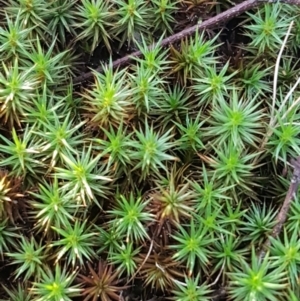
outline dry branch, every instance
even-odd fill
[[[287,194],[280,210],[276,218],[276,223],[272,231],[271,236],[271,237],[275,238],[279,235],[286,220],[292,200],[295,198],[300,182],[300,155],[296,160],[294,159],[291,160],[291,165],[294,169],[289,188]],[[262,259],[265,255],[270,245],[270,239],[267,239],[267,240],[264,244],[262,249],[259,255],[259,258]]]
[[[193,26],[166,38],[161,41],[160,46],[166,46],[174,43],[180,41],[180,40],[193,34],[198,30],[203,30],[211,28],[216,28],[233,18],[240,15],[246,11],[254,8],[254,7],[269,3],[275,3],[279,1],[276,0],[247,0],[243,2],[201,23]],[[141,57],[142,53],[139,51],[137,51],[132,53],[114,61],[113,64],[113,68],[120,67],[126,65],[131,61],[132,57]],[[75,86],[93,77],[92,70],[79,76],[74,78],[73,82]],[[294,5],[300,5],[300,0],[281,0],[278,2]],[[101,66],[94,70],[101,73],[103,70],[102,66]],[[149,45],[149,49],[150,48],[157,44]]]

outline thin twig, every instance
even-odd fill
[[[293,94],[295,90],[298,86],[300,82],[300,77],[299,77],[296,82],[293,86],[289,91],[285,97],[281,105],[278,110],[279,114],[280,114],[284,107],[287,102],[292,94]],[[274,124],[271,126],[275,126],[276,125],[275,121]],[[283,119],[283,118],[284,117],[280,118]]]
[[[152,251],[154,242],[154,239],[152,239],[151,242],[151,244],[150,244],[148,252],[145,258],[141,264],[138,269],[127,282],[126,285],[128,285],[135,277],[139,272],[144,265],[148,259]]]
[[[219,273],[216,278],[214,282],[208,285],[208,287],[211,287],[216,285],[216,284],[219,280],[221,276],[224,271],[224,269],[226,261],[224,261],[222,265],[221,270],[220,269]]]
[[[300,103],[300,97],[298,97],[287,110],[282,116],[281,118],[283,121],[292,110],[295,107]],[[300,79],[300,77],[297,82],[299,85]],[[279,126],[277,125],[273,126],[275,127]],[[289,124],[291,123],[286,123]]]
[[[273,133],[276,126],[276,121],[278,117],[278,114],[275,114],[276,99],[277,89],[277,85],[279,69],[280,62],[282,55],[284,49],[287,42],[287,40],[290,35],[292,27],[294,23],[293,20],[290,24],[283,42],[280,49],[276,62],[275,67],[274,74],[273,93],[271,110],[271,114],[266,135],[264,136],[258,149],[260,151],[264,150],[264,149]],[[280,113],[280,112],[284,106],[290,95],[291,91],[295,91],[294,90],[297,84],[298,86],[298,80],[297,82],[291,90],[284,99],[280,107],[278,112]],[[259,156],[256,156],[251,164],[256,165],[258,160],[259,160]]]
[[[276,223],[274,227],[270,236],[270,237],[274,238],[278,236],[280,233],[284,223],[285,223],[290,206],[290,205],[296,194],[300,183],[300,155],[296,160],[294,159],[291,160],[291,165],[294,169],[289,188],[286,197],[282,206],[276,218]],[[269,237],[264,244],[263,247],[260,252],[259,256],[260,260],[263,259],[270,246],[271,242]]]
[[[277,88],[277,84],[279,71],[280,61],[289,36],[294,23],[294,21],[292,21],[289,26],[287,33],[281,46],[281,48],[276,61],[274,73],[273,90],[273,100],[271,110],[271,116],[269,126],[271,129],[274,125],[276,120],[275,111],[276,102]],[[280,106],[283,107],[283,104]]]
[[[247,0],[211,18],[191,27],[164,39],[158,44],[163,47],[179,41],[184,38],[189,36],[193,34],[198,30],[202,29],[203,30],[211,28],[216,28],[233,18],[240,15],[246,11],[250,10],[257,6],[268,3],[273,3],[278,1],[270,0]],[[133,57],[137,58],[142,56],[141,50],[136,52],[132,53],[114,61],[113,64],[113,68],[120,67],[129,64]],[[93,77],[92,70],[73,79],[73,84],[77,85]],[[300,0],[282,0],[278,2],[294,5],[300,5]],[[98,72],[103,72],[103,67],[101,66],[94,70]],[[149,46],[149,49],[156,46],[156,43]]]

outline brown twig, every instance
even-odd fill
[[[294,168],[293,173],[288,191],[282,206],[276,218],[276,224],[273,229],[271,235],[273,238],[277,237],[280,233],[284,223],[285,223],[290,206],[290,205],[296,194],[300,183],[300,155],[296,160],[294,159],[291,160],[291,166]],[[269,238],[268,238],[264,244],[262,250],[261,250],[258,258],[263,259],[269,247],[271,242]]]
[[[231,19],[257,6],[268,3],[274,3],[279,1],[276,0],[247,0],[243,2],[203,22],[193,26],[173,35],[166,38],[161,41],[160,45],[163,47],[174,43],[180,41],[180,40],[193,34],[198,30],[202,29],[203,30],[211,28],[215,28],[226,22]],[[120,67],[126,65],[131,61],[132,57],[136,57],[137,58],[142,56],[141,51],[137,51],[132,53],[114,61],[113,64],[113,68]],[[92,70],[73,79],[73,84],[76,85],[90,79],[93,75]],[[279,2],[287,4],[296,5],[300,5],[300,0],[281,0]],[[101,66],[94,70],[98,72],[103,72],[103,67]],[[149,48],[153,47],[157,44],[152,44]]]
[[[300,156],[296,159],[292,159],[289,165],[291,165],[293,169],[293,173],[288,191],[282,206],[276,218],[276,223],[274,227],[270,236],[274,238],[279,235],[286,220],[292,200],[294,199],[297,192],[300,181]],[[226,287],[220,287],[214,295],[212,300],[217,301],[223,298],[228,293]],[[265,256],[269,248],[271,242],[269,237],[264,244],[259,254],[259,259],[262,260]]]

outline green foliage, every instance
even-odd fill
[[[91,54],[102,40],[107,48],[107,49],[111,51],[110,40],[111,38],[109,33],[112,26],[113,15],[111,10],[112,6],[108,1],[96,0],[83,0],[77,7],[78,10],[76,15],[80,21],[74,26],[79,29],[79,34],[77,37],[78,40],[92,41],[89,51]]]
[[[108,67],[104,67],[104,74],[94,72],[95,82],[93,89],[87,89],[85,93],[82,94],[84,101],[83,109],[86,111],[86,115],[92,125],[96,127],[107,126],[114,125],[112,126],[118,127],[122,121],[126,122],[131,117],[132,105],[133,105],[129,97],[132,92],[129,85],[129,81],[126,74],[126,70],[118,71],[114,72],[112,66],[111,61]]]
[[[178,9],[177,5],[180,1],[168,0],[153,0],[151,3],[153,6],[155,20],[154,21],[155,26],[155,30],[160,30],[158,31],[163,32],[165,31],[169,33],[173,33],[172,25],[174,24],[175,20],[173,16],[176,12]]]
[[[132,133],[127,134],[127,128],[124,129],[123,124],[120,124],[117,131],[110,125],[109,131],[102,127],[106,139],[92,139],[93,143],[95,149],[100,151],[103,157],[107,158],[107,170],[113,170],[116,175],[121,175],[123,172],[128,173],[127,167],[132,165],[131,153]]]
[[[25,70],[32,69],[34,74],[37,79],[43,83],[47,83],[47,85],[57,85],[57,83],[64,82],[67,78],[68,71],[70,66],[62,63],[68,51],[61,52],[57,54],[55,54],[54,48],[56,44],[55,38],[52,43],[49,47],[43,47],[39,39],[37,38],[35,43],[31,45],[31,49],[28,51],[26,51],[26,61]]]
[[[69,152],[76,155],[76,148],[82,144],[85,135],[81,132],[81,134],[79,131],[85,123],[85,121],[80,122],[76,123],[71,118],[71,113],[65,113],[64,120],[54,112],[50,119],[46,111],[42,118],[45,119],[40,121],[40,126],[43,126],[43,131],[38,130],[34,132],[37,137],[42,141],[44,145],[42,151],[44,156],[43,161],[44,161],[49,162],[49,167],[51,169],[56,166],[59,166],[63,160],[63,154],[69,151]],[[42,109],[46,109],[44,106]]]
[[[218,150],[216,148],[217,157],[214,157],[211,163],[213,170],[212,174],[215,174],[217,178],[225,183],[227,187],[230,186],[233,193],[233,197],[237,199],[237,196],[242,192],[247,194],[252,192],[252,186],[255,182],[252,176],[253,172],[252,172],[255,166],[251,162],[254,157],[256,153],[249,154],[247,152],[235,147],[232,143],[222,145]]]
[[[150,8],[145,1],[141,0],[113,0],[116,5],[116,19],[118,20],[115,27],[114,34],[119,37],[120,41],[120,46],[124,44],[126,39],[130,45],[137,39],[138,41],[140,33],[147,33],[148,28],[151,20]]]
[[[240,267],[235,268],[233,272],[228,274],[230,281],[230,286],[229,291],[232,298],[237,301],[241,300],[246,301],[255,300],[259,300],[263,301],[268,300],[275,301],[282,296],[282,291],[286,286],[286,274],[283,269],[271,260],[267,254],[261,263],[255,252],[254,248],[252,248],[251,263],[247,263],[243,258],[240,262]]]
[[[288,232],[299,231],[300,227],[300,205],[299,198],[297,195],[293,200],[291,204],[291,207],[287,217],[286,225],[286,229]]]
[[[242,209],[243,204],[243,200],[239,200],[234,208],[232,205],[232,203],[230,200],[226,200],[226,206],[225,204],[223,208],[222,207],[223,215],[221,218],[222,222],[230,232],[232,234],[236,234],[234,233],[240,234],[241,230],[241,226],[243,225],[243,219],[247,211],[247,209]],[[241,237],[243,236],[238,236]]]
[[[106,253],[111,254],[119,251],[120,245],[121,244],[123,244],[124,238],[124,234],[122,237],[119,232],[116,231],[116,227],[114,227],[114,224],[109,223],[111,224],[106,224],[105,227],[102,227],[95,225],[95,229],[99,234],[96,238],[96,244],[99,248],[97,253],[101,254],[105,252]]]
[[[271,255],[276,262],[278,266],[284,267],[287,273],[291,288],[294,290],[298,287],[298,276],[300,265],[300,253],[299,251],[300,247],[298,241],[298,232],[296,228],[289,236],[285,230],[283,240],[283,241],[278,240],[271,237],[271,242],[272,246],[270,251]]]
[[[287,55],[282,62],[282,66],[280,66],[278,77],[278,83],[282,85],[282,84],[286,84],[289,86],[290,83],[293,82],[297,72],[298,72],[297,68],[298,62],[298,60],[294,61],[296,60],[292,57],[288,57]]]
[[[267,80],[266,80],[270,73],[270,68],[266,68],[264,69],[261,63],[257,63],[259,64],[249,64],[249,67],[245,68],[242,67],[240,73],[241,79],[240,79],[242,87],[244,91],[244,95],[245,95],[247,99],[251,99],[260,95],[265,96],[269,91],[270,93],[271,89]]]
[[[195,90],[196,95],[200,97],[200,103],[203,103],[205,105],[209,103],[214,103],[218,100],[222,101],[221,100],[228,95],[230,91],[235,89],[235,86],[231,82],[233,77],[236,73],[231,74],[226,76],[228,72],[229,62],[227,62],[218,73],[216,65],[208,66],[204,69],[203,74],[200,78],[194,78],[195,83],[193,86],[194,92]]]
[[[280,48],[283,39],[286,34],[288,26],[292,19],[285,14],[280,4],[277,3],[272,6],[268,4],[264,6],[264,8],[258,10],[256,14],[252,14],[248,13],[252,24],[244,26],[247,31],[246,35],[252,40],[249,45],[258,49],[258,53],[262,53],[266,51],[270,51]]]
[[[65,167],[55,167],[55,171],[54,176],[60,180],[64,181],[63,187],[77,202],[86,206],[94,203],[101,207],[101,206],[95,196],[100,196],[105,197],[104,191],[107,191],[106,183],[111,181],[110,178],[100,174],[96,167],[102,154],[96,156],[92,156],[92,149],[91,144],[87,150],[84,149],[80,155],[74,156],[69,150],[61,154],[62,158],[65,164]]]
[[[73,268],[78,259],[80,265],[84,263],[83,259],[90,259],[95,256],[95,252],[93,248],[95,244],[94,240],[96,233],[91,231],[91,226],[87,224],[87,220],[82,222],[76,219],[74,223],[67,223],[65,229],[55,227],[51,227],[60,235],[60,239],[55,241],[50,245],[53,247],[58,247],[56,262],[57,262],[67,253],[67,262],[68,264],[72,263]]]
[[[71,298],[80,296],[81,291],[80,284],[73,285],[76,275],[75,271],[68,273],[65,268],[61,268],[57,263],[53,272],[49,267],[45,266],[40,281],[33,282],[33,286],[31,289],[31,293],[35,296],[31,299],[34,301],[45,301],[43,300],[60,301],[62,300],[67,301],[71,301]]]
[[[32,296],[30,292],[28,292],[28,288],[18,282],[18,284],[17,288],[13,287],[9,287],[3,286],[3,288],[9,297],[9,299],[0,299],[2,301],[30,301],[32,300]]]
[[[160,99],[162,97],[163,91],[162,87],[166,82],[157,75],[158,74],[153,73],[152,68],[151,69],[147,67],[146,63],[141,63],[143,64],[137,65],[135,72],[131,75],[132,81],[132,92],[133,96],[132,99],[135,107],[137,111],[138,116],[142,115],[142,113],[149,113],[152,107],[157,107]]]
[[[179,146],[178,148],[184,151],[192,151],[196,152],[201,150],[204,148],[204,144],[202,142],[202,128],[204,121],[200,122],[201,115],[200,112],[194,120],[189,117],[189,115],[186,115],[186,119],[184,124],[176,123],[175,121],[175,123],[178,128],[180,138],[179,138],[177,142]]]
[[[273,134],[269,141],[269,146],[270,150],[273,155],[276,163],[279,158],[286,161],[289,155],[299,154],[300,150],[299,144],[300,140],[298,136],[298,125],[291,122],[285,122],[279,118],[278,120],[279,126],[273,129]]]
[[[183,283],[176,281],[177,288],[171,292],[175,295],[173,296],[171,300],[182,301],[199,301],[197,300],[205,301],[209,301],[210,299],[210,295],[211,291],[206,283],[204,283],[199,286],[199,275],[195,278],[189,278],[185,276],[185,282]]]
[[[168,55],[168,51],[163,49],[160,45],[162,38],[153,46],[149,48],[145,39],[143,35],[140,42],[136,42],[138,48],[142,54],[141,58],[132,56],[132,59],[139,63],[147,69],[151,75],[154,74],[162,74],[170,68],[169,66]],[[164,1],[166,0],[161,0]]]
[[[27,124],[36,129],[36,134],[40,133],[41,129],[44,134],[45,129],[44,124],[53,122],[56,116],[57,116],[56,112],[60,109],[62,109],[65,104],[64,98],[59,98],[55,97],[54,92],[50,93],[46,86],[45,82],[43,86],[42,92],[36,92],[34,98],[31,102],[31,106],[24,107],[24,116],[22,120],[22,124]]]
[[[186,89],[182,89],[178,84],[173,87],[169,87],[167,92],[166,90],[162,98],[158,99],[157,103],[157,107],[153,106],[152,110],[149,113],[154,116],[155,116],[157,124],[159,122],[160,124],[165,126],[172,122],[176,122],[181,123],[185,116],[187,119],[187,114],[189,110],[193,108],[194,104],[189,101],[189,96]]]
[[[263,134],[264,127],[263,125],[264,115],[263,110],[259,108],[261,104],[257,100],[257,96],[250,99],[251,100],[246,100],[241,97],[236,90],[233,90],[228,101],[223,97],[218,97],[218,101],[215,102],[215,105],[209,115],[208,121],[209,125],[204,132],[204,137],[211,140],[214,145],[221,145],[224,143],[231,143],[235,147],[254,146],[258,144]]]
[[[149,126],[149,125],[146,119],[145,124],[144,132],[141,127],[139,132],[137,129],[135,132],[138,140],[133,142],[132,145],[134,149],[134,155],[132,155],[132,159],[136,161],[136,164],[133,170],[137,169],[141,170],[141,179],[145,179],[150,173],[153,173],[159,175],[159,169],[167,170],[163,162],[166,161],[174,161],[179,160],[175,157],[167,153],[176,145],[172,140],[173,137],[172,128],[161,135],[159,132],[155,132],[153,126]]]
[[[6,13],[5,17],[6,17],[5,27],[0,27],[0,53],[4,55],[4,61],[11,59],[15,57],[20,57],[24,56],[23,50],[29,49],[30,45],[28,42],[28,37],[31,32],[34,28],[24,28],[21,23],[21,17],[19,13],[13,21]]]
[[[171,249],[174,249],[178,251],[172,257],[177,260],[186,262],[186,266],[188,270],[188,275],[191,276],[196,265],[202,267],[207,273],[207,269],[209,262],[209,246],[212,242],[212,240],[207,234],[207,229],[206,227],[194,222],[194,219],[191,219],[188,225],[185,225],[185,227],[178,225],[178,231],[173,237],[177,243],[170,246]]]
[[[269,208],[268,209],[265,204],[262,207],[255,205],[244,215],[245,220],[244,225],[241,229],[245,234],[244,240],[251,240],[252,243],[262,243],[265,239],[271,232],[276,223],[275,218],[277,212]]]
[[[55,0],[50,3],[51,14],[50,21],[47,26],[50,32],[54,36],[58,35],[60,41],[64,46],[66,43],[66,33],[72,34],[72,37],[76,35],[75,29],[74,29],[76,22],[75,23],[76,18],[75,18],[73,9],[76,5],[76,0]]]
[[[198,78],[196,77],[207,69],[206,68],[217,63],[217,59],[215,56],[215,50],[218,46],[214,44],[218,36],[211,40],[205,40],[204,33],[198,34],[197,30],[195,35],[196,36],[181,42],[181,50],[180,52],[173,47],[171,47],[172,69],[171,73],[177,73],[177,77],[180,79],[183,84],[186,84],[188,79]]]
[[[27,174],[36,175],[38,168],[42,166],[41,162],[38,161],[36,155],[40,153],[42,146],[38,140],[34,139],[32,129],[26,127],[21,135],[16,132],[15,128],[12,129],[12,141],[0,134],[0,139],[2,143],[0,146],[0,152],[6,156],[1,160],[0,165],[1,167],[5,167],[12,170],[11,171],[10,175],[18,177],[23,177]]]
[[[219,234],[233,234],[224,228],[226,228],[226,222],[223,221],[222,209],[224,209],[222,207],[216,208],[207,207],[209,208],[205,208],[198,217],[200,222],[206,229],[211,237],[215,239],[218,235]]]
[[[120,195],[117,199],[116,207],[109,211],[108,212],[111,219],[110,221],[116,228],[116,232],[120,235],[126,235],[126,242],[131,242],[142,241],[149,237],[146,231],[146,224],[153,220],[154,216],[150,213],[145,211],[145,209],[149,202],[143,200],[142,196],[136,196],[136,198],[132,192],[127,199],[124,195]]]
[[[206,208],[218,208],[220,205],[220,201],[231,198],[225,195],[226,191],[231,187],[224,187],[217,183],[216,178],[215,172],[211,178],[205,166],[203,164],[201,175],[201,181],[191,181],[191,185],[194,190],[196,195],[197,203],[196,211],[199,212]]]
[[[290,39],[291,46],[292,46],[294,51],[296,52],[298,48],[298,46],[300,42],[300,23],[298,17],[300,13],[300,11],[298,7],[295,7],[291,9],[293,10],[292,15],[294,18],[295,16],[294,20],[295,22],[293,30],[293,35],[292,39]]]
[[[43,230],[47,233],[51,227],[63,228],[65,229],[74,218],[75,213],[79,210],[78,206],[75,201],[68,195],[66,191],[59,189],[59,186],[57,178],[54,178],[53,182],[49,183],[45,181],[43,184],[39,184],[39,190],[37,193],[31,192],[34,198],[30,203],[33,209],[32,212],[36,221],[37,221],[35,226],[39,231]]]
[[[33,75],[34,67],[30,67],[23,71],[20,69],[18,59],[16,58],[13,64],[5,64],[3,61],[3,70],[0,74],[0,104],[1,108],[0,112],[0,116],[4,124],[7,124],[11,128],[15,124],[20,127],[20,120],[24,115],[26,108],[30,107],[30,103],[35,94],[35,90],[39,82]]]
[[[233,6],[232,1],[180,0],[82,0],[10,0],[1,2],[0,23],[0,50],[2,61],[0,68],[0,272],[1,301],[36,301],[101,300],[106,301],[168,299],[185,301],[214,299],[225,290],[228,301],[249,300],[296,300],[300,299],[298,242],[300,209],[296,191],[282,233],[266,242],[278,221],[278,214],[291,182],[292,169],[288,161],[299,156],[299,62],[299,7],[279,3],[258,5],[246,14],[231,18],[227,29],[209,26],[192,35],[189,29]],[[258,257],[263,245],[270,254],[263,258]],[[287,30],[291,20],[295,21],[289,36]],[[90,71],[93,78],[84,77]]]
[[[9,252],[11,246],[15,247],[15,249],[18,245],[17,244],[17,240],[20,236],[16,231],[17,229],[10,226],[9,227],[8,220],[6,219],[2,219],[4,220],[0,221],[0,257],[3,262],[5,252]]]
[[[286,295],[287,299],[293,301],[297,301],[298,299],[295,293],[290,289],[289,289],[287,294]]]
[[[139,254],[141,248],[134,249],[133,244],[132,242],[124,244],[118,246],[117,251],[113,251],[109,253],[111,254],[109,258],[109,259],[114,266],[117,266],[117,272],[121,275],[125,274],[127,277],[131,277],[134,273],[137,268],[136,259],[138,254]]]
[[[212,258],[214,259],[212,264],[213,268],[213,273],[217,273],[219,270],[223,271],[223,282],[227,272],[232,272],[236,268],[240,267],[241,260],[246,260],[246,256],[250,254],[246,248],[241,249],[240,247],[241,241],[240,237],[236,237],[236,235],[229,233],[231,234],[220,234],[219,238],[213,241],[212,254]]]
[[[29,239],[22,237],[20,239],[19,245],[15,252],[10,252],[6,254],[12,259],[11,265],[19,265],[14,272],[15,276],[15,279],[19,278],[21,274],[25,281],[33,277],[38,280],[42,276],[44,264],[47,257],[45,253],[45,246],[42,246],[41,241],[37,243],[33,236]]]
[[[45,35],[45,32],[47,32],[46,20],[48,16],[49,10],[49,3],[43,0],[9,0],[7,6],[6,11],[10,17],[15,18],[20,17],[20,25],[25,29],[30,29],[30,37],[32,38],[38,36],[42,39]]]

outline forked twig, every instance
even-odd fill
[[[298,159],[292,159],[290,163],[293,168],[293,173],[288,191],[282,206],[276,218],[276,224],[274,227],[270,236],[274,238],[278,236],[279,235],[286,220],[289,209],[292,201],[295,197],[300,183],[300,156],[296,158]],[[260,252],[259,256],[260,260],[263,259],[270,246],[271,240],[268,238],[264,244]]]
[[[211,28],[215,28],[221,25],[231,19],[242,14],[244,12],[254,8],[255,7],[263,4],[279,2],[287,4],[296,5],[300,5],[300,0],[280,0],[282,1],[274,0],[247,0],[211,18],[175,34],[164,39],[158,44],[162,47],[167,46],[193,34],[198,30],[202,29],[203,30]],[[136,52],[132,53],[114,61],[112,65],[114,69],[115,68],[123,66],[129,64],[133,57],[137,58],[142,56],[141,50]],[[73,79],[73,84],[76,85],[88,80],[93,77],[93,71],[89,71]],[[101,66],[94,70],[98,72],[103,72],[103,67]],[[156,43],[147,47],[150,49],[156,45]]]

